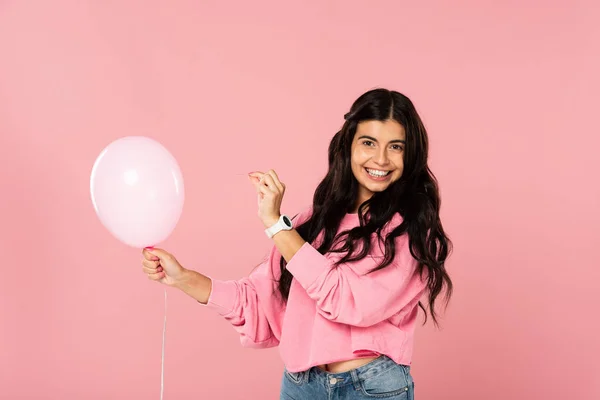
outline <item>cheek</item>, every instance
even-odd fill
[[[362,150],[355,150],[352,155],[352,160],[354,164],[361,165],[365,163],[369,158],[369,154],[366,151]]]
[[[397,158],[399,159],[394,160],[394,164],[396,168],[396,172],[398,176],[402,175],[404,165],[403,164],[403,158],[401,157]]]
[[[403,164],[403,157],[402,153],[396,151],[390,154],[389,157],[390,162],[396,167],[400,169]]]

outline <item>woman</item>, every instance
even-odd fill
[[[230,322],[239,333],[244,346],[259,348],[279,346],[285,368],[281,389],[281,399],[367,399],[371,398],[414,399],[414,384],[410,371],[414,333],[419,305],[437,323],[437,315],[434,308],[437,297],[445,289],[447,303],[452,290],[452,284],[444,265],[452,244],[443,229],[439,216],[440,200],[436,181],[427,164],[428,140],[425,128],[411,101],[399,92],[376,88],[360,96],[346,115],[343,127],[333,138],[329,147],[329,171],[315,191],[312,207],[297,216],[293,222],[279,211],[286,187],[274,171],[250,173],[249,177],[258,192],[258,214],[274,244],[269,258],[247,277],[236,281],[220,281],[186,269],[170,254],[160,249],[144,249],[143,270],[149,278],[180,289]],[[419,302],[424,293],[428,296],[427,308]]]

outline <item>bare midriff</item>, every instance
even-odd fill
[[[377,356],[362,358],[336,362],[328,364],[319,365],[318,368],[331,373],[340,373],[347,372],[360,367],[367,364],[372,361],[378,358]]]

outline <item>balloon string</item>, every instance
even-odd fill
[[[165,349],[165,337],[166,333],[167,311],[167,291],[165,287],[164,296],[164,317],[163,326],[162,343],[161,366],[161,383],[160,400],[163,400],[164,386],[164,371]]]

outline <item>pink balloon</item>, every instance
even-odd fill
[[[184,189],[183,178],[177,162],[168,150],[155,140],[141,136],[131,136],[118,139],[111,143],[100,153],[95,162],[91,173],[90,182],[91,199],[95,210],[101,222],[112,235],[127,245],[138,248],[153,246],[163,241],[171,234],[179,220],[184,205]]]

